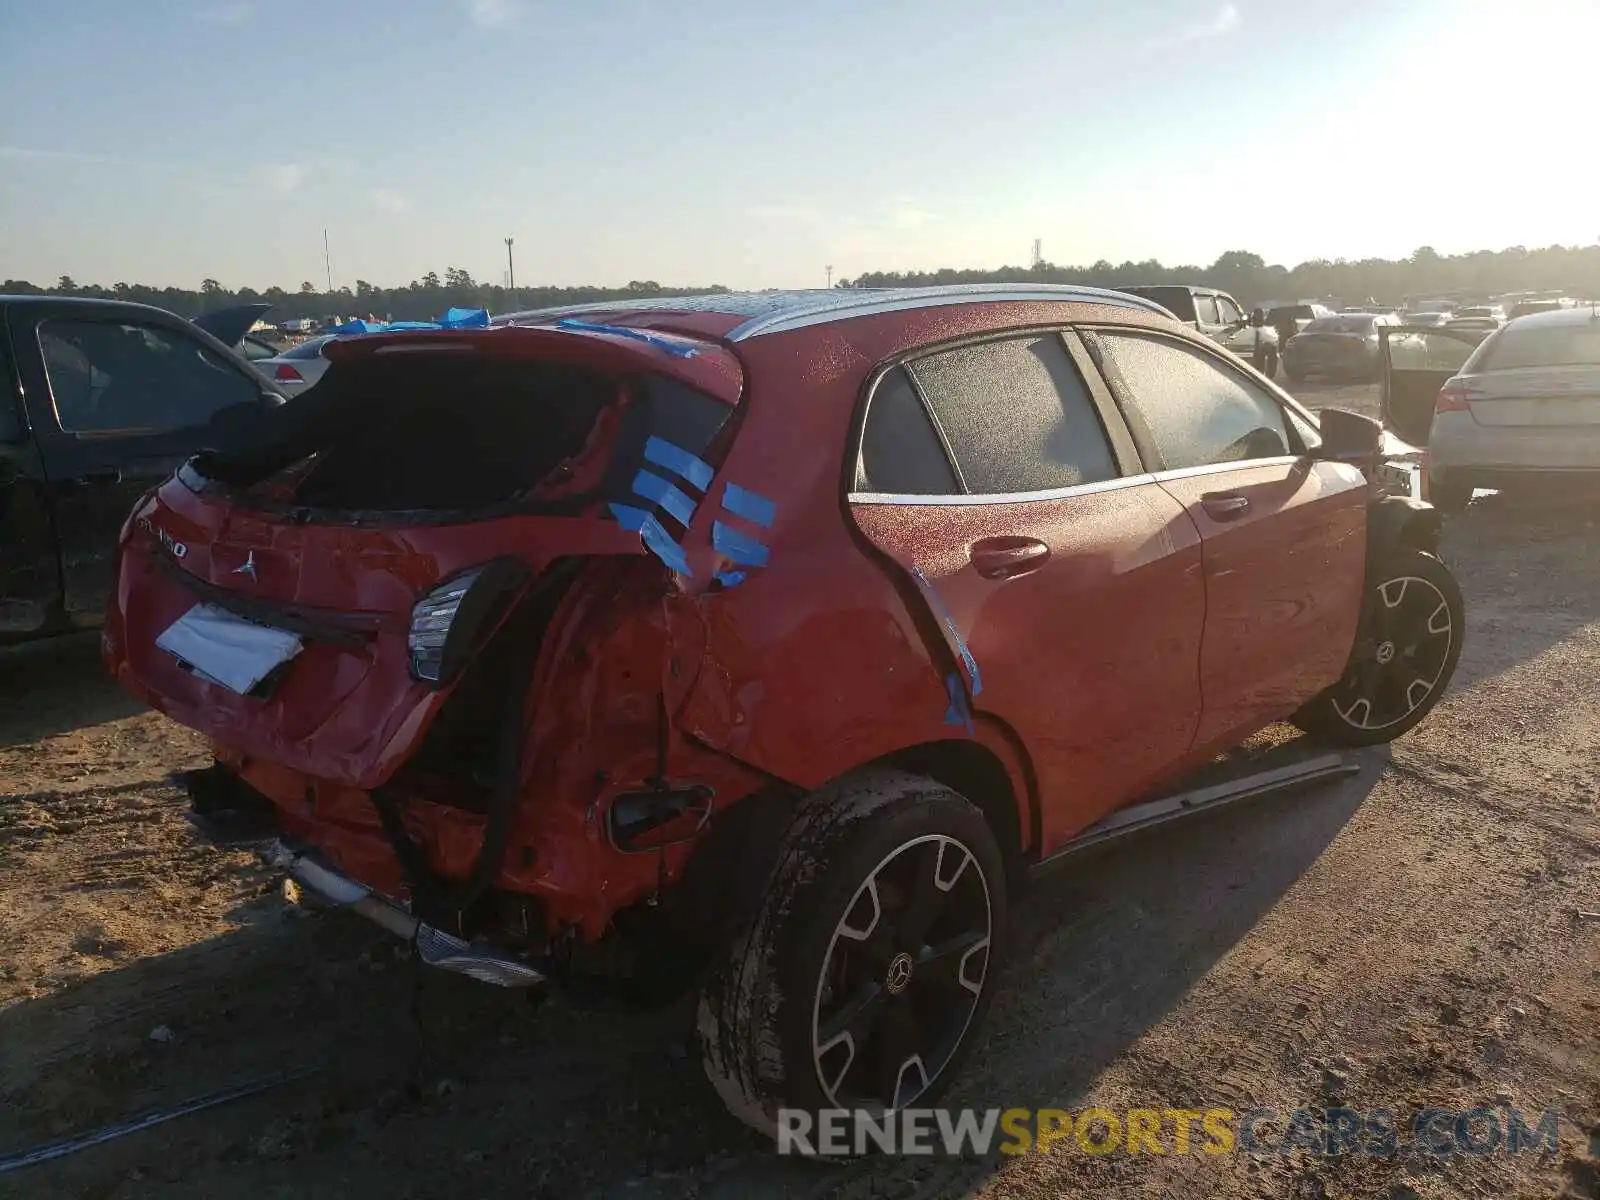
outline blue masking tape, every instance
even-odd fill
[[[639,470],[633,481],[633,489],[635,493],[659,505],[686,528],[694,517],[696,505],[689,497],[669,481],[646,470]]]
[[[672,471],[703,492],[709,488],[714,475],[713,469],[703,461],[672,443],[652,435],[645,444],[644,456],[647,461]]]
[[[623,528],[630,531],[637,532],[642,529],[645,521],[650,515],[648,511],[640,508],[614,503],[610,503],[609,509]]]
[[[713,577],[725,588],[731,588],[746,580],[746,573],[741,571],[718,570]]]
[[[775,519],[776,505],[772,500],[730,482],[725,489],[722,505],[725,510],[763,527],[770,527]]]
[[[769,556],[769,550],[767,546],[737,531],[720,521],[715,521],[712,530],[712,543],[715,550],[742,566],[766,566]]]
[[[622,528],[640,533],[644,545],[666,565],[681,574],[693,577],[683,551],[651,512],[630,506],[612,503],[608,506]]]
[[[452,307],[447,310],[440,324],[448,328],[488,328],[490,323],[489,313],[484,309],[472,309]]]
[[[952,672],[945,677],[947,692],[950,702],[944,717],[944,724],[964,726],[968,735],[973,736],[975,732],[971,714],[967,706],[965,693],[959,674]]]
[[[914,566],[911,570],[912,575],[928,599],[935,612],[935,616],[949,633],[958,655],[967,669],[973,697],[981,692],[981,677],[974,657],[953,618],[930,581],[920,568]]]
[[[606,334],[643,342],[676,357],[691,358],[698,354],[698,349],[638,329],[588,322],[573,318],[566,318],[556,322],[559,328]]]
[[[645,545],[667,566],[678,573],[687,576],[693,576],[682,549],[653,515],[647,515],[640,532]]]

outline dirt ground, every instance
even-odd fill
[[[1467,595],[1469,634],[1454,689],[1428,722],[1390,748],[1364,753],[1359,777],[1193,820],[1074,859],[1043,879],[1019,914],[1020,929],[988,1026],[951,1103],[983,1107],[1299,1107],[1341,1101],[1357,1109],[1504,1106],[1564,1113],[1559,1154],[1412,1160],[1042,1155],[975,1161],[882,1158],[841,1164],[777,1158],[722,1112],[687,1045],[691,1014],[600,1015],[544,1004],[415,967],[387,937],[339,915],[301,917],[278,897],[273,876],[244,853],[209,849],[191,836],[167,773],[204,761],[196,738],[124,699],[100,678],[93,642],[0,660],[0,1156],[281,1071],[312,1072],[275,1089],[0,1178],[0,1196],[173,1197],[373,1196],[876,1197],[1591,1197],[1600,1193],[1600,922],[1578,914],[1600,909],[1600,510],[1594,498],[1485,496],[1448,525],[1445,552]],[[1309,403],[1371,406],[1367,388],[1304,388]]]

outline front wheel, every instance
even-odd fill
[[[1372,574],[1345,677],[1312,700],[1290,719],[1304,731],[1343,746],[1367,746],[1393,741],[1420,723],[1442,696],[1459,661],[1465,624],[1463,599],[1455,577],[1435,555],[1418,550],[1398,549],[1387,554]]]
[[[953,1077],[986,1013],[997,972],[1007,913],[1002,857],[982,812],[958,794],[929,779],[896,772],[876,772],[826,789],[806,801],[789,832],[760,909],[702,993],[697,1027],[707,1074],[734,1116],[773,1136],[780,1110],[864,1109],[875,1113],[930,1103]]]

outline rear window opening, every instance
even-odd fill
[[[664,377],[647,374],[621,375],[586,366],[464,354],[419,353],[371,357],[333,364],[317,388],[263,417],[255,448],[247,454],[198,456],[184,471],[185,482],[202,490],[223,488],[238,502],[257,508],[304,511],[307,519],[338,519],[338,514],[407,514],[408,520],[512,512],[576,515],[608,500],[625,501],[650,435],[663,437],[692,454],[702,455],[733,411],[727,404]]]

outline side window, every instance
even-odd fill
[[[259,401],[260,386],[200,343],[162,326],[113,321],[51,320],[41,322],[37,335],[60,425],[64,431],[94,433],[167,431],[204,426],[219,409]]]
[[[1115,478],[1119,473],[1099,416],[1058,334],[1048,333],[966,346],[934,354],[910,364],[909,369],[933,411],[954,454],[967,491],[974,494],[1002,494],[1056,489]]]
[[[1242,311],[1232,300],[1222,297],[1216,297],[1215,301],[1218,307],[1221,322],[1225,324],[1243,322],[1244,318]]]
[[[1215,296],[1207,295],[1196,295],[1194,299],[1198,319],[1201,325],[1215,325],[1220,323],[1218,304]]]
[[[869,399],[852,492],[906,495],[956,495],[962,491],[943,447],[924,406],[903,369],[895,368],[881,377]]]
[[[1100,331],[1092,335],[1107,374],[1131,421],[1162,459],[1158,469],[1173,469],[1290,455],[1291,450],[1282,408],[1272,397],[1200,351],[1175,340],[1135,333]]]

